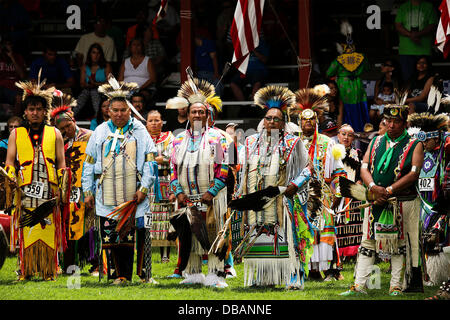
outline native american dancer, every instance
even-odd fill
[[[300,137],[304,144],[314,168],[313,176],[310,182],[320,197],[319,208],[316,203],[309,203],[312,208],[308,213],[308,220],[314,234],[312,246],[313,250],[310,262],[310,278],[322,278],[320,272],[329,273],[337,279],[340,279],[339,270],[340,262],[336,244],[336,237],[333,210],[340,201],[338,177],[346,176],[342,161],[345,151],[345,147],[336,143],[328,137],[318,132],[318,122],[328,107],[326,96],[328,87],[321,85],[314,88],[302,89],[295,92],[296,98],[296,106],[291,110],[290,114],[298,117],[298,123],[301,129]],[[310,201],[314,202],[315,198],[311,196]]]
[[[419,248],[419,225],[420,203],[415,186],[423,163],[423,146],[417,139],[413,139],[406,130],[408,113],[408,106],[402,105],[387,105],[384,109],[383,115],[386,120],[387,130],[385,134],[378,136],[372,140],[364,156],[361,168],[361,177],[369,192],[362,186],[356,185],[352,186],[356,191],[358,186],[363,188],[364,197],[354,196],[356,199],[374,201],[364,212],[363,229],[363,236],[357,259],[356,273],[354,285],[341,295],[352,295],[365,292],[366,283],[372,271],[376,253],[383,258],[390,257],[392,269],[389,294],[393,296],[401,294],[402,290],[402,281],[401,276],[406,254],[405,282],[403,291],[423,291],[422,278],[419,263],[420,259]],[[344,186],[341,182],[341,192],[345,195]]]
[[[419,175],[418,189],[422,205],[421,212],[421,226],[422,238],[421,236],[422,253],[426,259],[426,272],[425,277],[429,277],[426,282],[427,285],[437,285],[449,279],[450,275],[450,263],[443,252],[444,247],[449,246],[448,223],[448,217],[445,211],[438,207],[443,204],[448,207],[443,188],[445,169],[449,162],[450,142],[450,135],[447,133],[449,117],[445,114],[433,115],[429,113],[410,114],[408,118],[409,127],[408,132],[424,144],[424,163]]]
[[[227,195],[226,184],[228,172],[227,155],[227,145],[225,137],[215,129],[208,126],[208,110],[210,106],[220,111],[222,103],[211,84],[206,81],[190,77],[181,87],[176,97],[169,100],[166,105],[167,109],[188,108],[189,129],[177,135],[174,140],[171,162],[171,184],[172,192],[176,195],[178,207],[182,208],[188,205],[188,209],[178,209],[179,213],[172,218],[171,222],[177,232],[179,241],[179,271],[184,272],[187,278],[180,283],[187,284],[199,283],[220,288],[226,287],[224,268],[224,256],[222,250],[218,252],[211,252],[211,246],[219,233],[223,229],[227,210]],[[201,272],[203,254],[208,254],[208,274],[206,278]],[[222,249],[228,249],[225,244]],[[225,239],[222,243],[228,243]]]
[[[139,118],[143,117],[136,112],[127,99],[131,91],[137,89],[135,83],[119,83],[110,75],[107,83],[99,87],[99,91],[110,98],[110,120],[99,125],[90,137],[86,150],[86,157],[83,168],[82,183],[86,206],[90,208],[95,208],[99,221],[102,245],[102,249],[110,249],[111,255],[108,264],[108,279],[115,279],[113,283],[117,285],[132,280],[132,274],[134,251],[135,229],[144,228],[144,215],[150,212],[150,203],[147,195],[155,180],[156,168],[157,164],[154,160],[156,149],[152,140],[145,127],[137,118],[131,117],[131,109]]]
[[[70,171],[65,164],[63,139],[59,130],[48,125],[49,115],[54,87],[43,90],[45,80],[36,84],[31,82],[19,82],[15,84],[23,90],[23,98],[25,125],[15,129],[11,132],[8,142],[7,158],[5,163],[6,171],[13,187],[14,205],[12,212],[10,250],[14,251],[19,245],[19,280],[29,279],[36,275],[45,280],[53,280],[57,277],[58,267],[58,252],[62,252],[65,246],[60,209],[68,200],[68,182]]]
[[[76,265],[81,268],[88,262],[96,266],[97,262],[95,249],[96,245],[90,246],[90,244],[98,242],[97,237],[94,231],[95,213],[93,209],[86,210],[84,200],[84,196],[81,189],[81,180],[83,165],[86,155],[85,151],[92,131],[78,126],[71,108],[76,105],[76,100],[69,95],[64,94],[59,91],[55,91],[52,104],[51,121],[60,131],[64,140],[65,161],[67,166],[71,168],[71,177],[70,208],[67,216],[63,216],[66,221],[64,221],[65,232],[67,240],[67,247],[64,253],[63,265],[65,270],[72,265]]]
[[[356,257],[362,236],[362,218],[360,209],[353,209],[362,204],[360,201],[351,201],[346,208],[344,204],[345,201],[342,201],[338,209],[339,213],[335,219],[336,234],[338,243],[339,255],[345,257]],[[348,179],[354,182],[361,183],[360,172],[361,163],[363,155],[361,151],[353,146],[355,135],[353,128],[347,124],[343,124],[340,129],[337,136],[339,143],[345,146],[346,152],[345,158],[342,161]],[[343,211],[346,209],[351,209],[349,210]]]
[[[159,194],[160,199],[157,203],[151,199],[152,225],[151,233],[152,237],[152,247],[160,247],[161,262],[165,263],[169,262],[170,254],[170,247],[177,244],[173,241],[168,240],[168,235],[170,227],[170,215],[173,211],[175,199],[174,195],[170,189],[170,158],[172,151],[172,145],[174,137],[170,131],[162,132],[163,121],[161,113],[157,110],[153,110],[148,113],[146,126],[148,131],[152,138],[157,150],[157,155],[155,159],[158,164]],[[151,191],[151,198],[156,198],[158,193],[153,187]]]
[[[305,224],[306,202],[308,195],[308,181],[310,176],[306,151],[300,139],[287,133],[285,129],[285,118],[287,110],[295,103],[295,96],[289,89],[277,86],[268,86],[257,91],[254,98],[255,104],[266,110],[262,131],[246,138],[244,157],[242,168],[239,195],[243,197],[234,201],[243,200],[244,207],[239,208],[245,210],[243,218],[246,228],[246,234],[242,242],[235,250],[235,255],[243,257],[245,274],[244,279],[244,286],[250,286],[285,285],[288,289],[303,288],[304,272],[304,241],[301,235],[301,227]],[[265,197],[251,200],[252,195],[266,192],[271,189],[280,190],[271,197],[270,201],[263,205]]]

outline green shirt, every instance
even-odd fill
[[[423,1],[418,5],[414,5],[408,0],[407,2],[401,5],[398,10],[395,21],[397,23],[401,23],[406,30],[411,31],[411,28],[418,28],[419,31],[432,24],[436,24],[438,21],[436,11],[431,3]],[[399,35],[399,54],[404,55],[431,55],[431,50],[434,40],[434,33],[432,32],[420,38],[420,43],[416,44],[409,38],[400,34]]]

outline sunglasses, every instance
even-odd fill
[[[277,117],[264,117],[266,121],[267,120],[269,122],[271,121],[278,122],[282,121],[282,119]]]

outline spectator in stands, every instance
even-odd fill
[[[119,65],[117,63],[123,55],[124,51],[126,47],[125,40],[125,34],[121,28],[113,23],[112,19],[110,15],[106,15],[105,19],[106,29],[106,35],[112,38],[114,43],[115,49],[116,51],[117,61],[113,61],[111,62],[114,72],[118,69]]]
[[[334,80],[329,79],[326,81],[326,85],[330,88],[330,92],[328,95],[328,101],[329,107],[328,116],[336,121],[337,126],[339,127],[341,126],[343,121],[344,107],[342,99],[340,97],[339,90],[337,84]]]
[[[172,5],[170,1],[168,3],[166,12],[164,14],[156,24],[156,25],[160,40],[163,45],[168,56],[169,60],[175,56],[178,52],[175,38],[176,39],[179,31],[180,19],[179,15],[177,11]],[[156,16],[160,8],[161,0],[150,0],[148,4],[149,8],[147,22],[148,20],[149,25],[152,25],[153,20]]]
[[[186,130],[188,122],[187,112],[187,108],[182,108],[184,109],[177,109],[178,114],[176,116],[172,115],[168,117],[165,118],[167,118],[165,126],[165,131],[171,131],[175,136],[181,131],[175,132],[177,130]],[[171,111],[173,110],[169,110],[167,111]]]
[[[260,42],[257,48],[251,52],[249,59],[247,70],[245,76],[244,76],[237,72],[232,76],[230,85],[234,96],[237,101],[253,100],[253,97],[257,90],[259,90],[264,84],[266,80],[268,75],[268,71],[266,65],[268,61],[270,51],[268,46],[262,37],[260,38]],[[251,93],[246,100],[243,90],[244,86],[248,83],[252,85]]]
[[[93,43],[99,43],[102,47],[105,55],[106,61],[112,64],[113,63],[117,62],[117,54],[115,46],[114,41],[111,37],[106,34],[107,30],[107,25],[106,20],[104,16],[99,15],[96,20],[94,27],[94,31],[86,34],[81,37],[76,46],[75,51],[77,55],[78,64],[80,68],[86,62],[88,50]]]
[[[136,109],[143,117],[145,119],[147,119],[147,115],[148,113],[147,108],[148,110],[147,105],[145,95],[140,92],[136,92],[131,96],[130,101],[131,103]]]
[[[335,120],[327,116],[326,116],[322,122],[320,122],[319,127],[319,132],[327,136],[336,142],[337,142],[338,126]]]
[[[71,89],[75,84],[75,80],[68,63],[63,57],[58,56],[57,51],[52,44],[46,44],[42,56],[35,59],[30,66],[29,78],[32,80],[37,81],[40,70],[42,69],[40,80],[46,79],[46,88],[54,86],[57,89],[69,94],[71,94]]]
[[[155,71],[157,75],[157,81],[163,78],[165,72],[165,66],[167,61],[166,54],[165,50],[159,38],[157,30],[153,26],[149,26],[144,33],[144,39],[143,37],[145,48],[145,55],[149,57],[153,64]]]
[[[93,109],[95,117],[99,111],[101,95],[98,91],[99,86],[107,82],[107,77],[112,71],[111,65],[106,60],[102,48],[98,43],[94,43],[90,47],[88,51],[86,62],[81,68],[80,83],[82,90],[77,99],[77,105],[74,111],[75,115],[84,107],[90,98]]]
[[[230,30],[234,16],[235,6],[233,1],[226,0],[221,2],[222,9],[217,18],[216,25],[216,39],[217,49],[218,53],[219,65],[223,65],[223,63],[229,61],[232,55],[233,49],[232,45],[227,42],[227,32]]]
[[[135,38],[143,38],[146,30],[149,26],[149,24],[147,21],[148,16],[148,12],[149,11],[144,8],[140,8],[142,9],[139,9],[136,15],[136,24],[133,25],[127,29],[126,36],[125,45],[128,47],[131,40]]]
[[[136,29],[137,38],[142,38],[144,43],[145,53],[151,60],[156,73],[157,82],[164,78],[165,70],[165,63],[167,62],[165,50],[159,38],[157,30],[151,25],[146,27],[146,29],[141,32],[140,28]],[[128,58],[131,54],[127,47],[124,53],[124,59]]]
[[[12,116],[14,117],[9,118],[7,122],[6,127],[2,133],[1,132],[0,149],[0,164],[3,168],[4,167],[4,163],[6,159],[6,154],[8,146],[8,141],[11,131],[18,127],[22,126],[22,120],[21,118],[17,116]]]
[[[156,83],[156,74],[151,59],[145,55],[144,48],[144,44],[142,38],[135,38],[130,41],[129,49],[131,56],[123,61],[120,68],[118,78],[119,81],[134,82],[139,85],[139,91],[146,96],[147,101],[150,101],[153,95],[154,84]]]
[[[385,81],[382,86],[382,91],[375,97],[374,101],[375,103],[371,105],[369,115],[372,124],[377,125],[380,121],[382,117],[383,112],[385,104],[391,104],[395,103],[394,86],[392,82]]]
[[[21,54],[26,59],[29,53],[29,30],[31,27],[31,23],[29,14],[21,3],[23,1],[11,0],[0,1],[0,34],[9,38],[15,47],[17,52]]]
[[[388,58],[381,65],[380,70],[382,74],[380,78],[376,81],[374,91],[374,97],[376,98],[381,91],[382,91],[384,82],[392,82],[394,90],[400,88],[401,86],[400,71],[396,61]]]
[[[0,44],[0,103],[9,105],[14,108],[14,113],[18,116],[21,110],[20,106],[21,102],[21,93],[15,85],[15,82],[26,79],[26,68],[24,60],[21,54],[17,53],[11,40],[7,38],[3,38]]]
[[[223,88],[222,84],[217,85],[220,77],[216,46],[214,41],[209,38],[207,30],[201,28],[197,28],[195,32],[194,40],[195,46],[195,56],[196,74],[198,78],[206,80],[212,84],[216,86],[216,93],[221,96]]]
[[[435,31],[437,24],[437,18],[436,11],[432,4],[427,1],[419,0],[409,0],[400,6],[397,12],[395,22],[395,26],[399,36],[399,60],[402,72],[403,82],[407,82],[414,72],[415,68],[415,63],[418,57],[423,55],[430,56],[433,44]]]
[[[110,119],[109,112],[109,105],[110,103],[107,97],[101,94],[100,112],[98,112],[95,118],[91,120],[90,126],[90,130],[95,130],[97,126],[104,122],[109,120]]]
[[[408,83],[407,87],[409,93],[405,103],[409,105],[409,112],[410,114],[415,112],[419,113],[427,111],[428,107],[427,102],[428,94],[434,79],[433,73],[431,69],[431,59],[427,56],[422,56],[417,59],[416,66],[416,70]]]

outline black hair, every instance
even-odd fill
[[[101,45],[97,43],[94,43],[89,47],[86,59],[86,65],[90,67],[92,66],[91,52],[95,47],[100,53],[100,58],[98,62],[99,67],[101,68],[105,68],[106,66],[106,60],[103,49]]]
[[[384,82],[382,87],[385,88],[383,87],[387,87],[391,89],[392,91],[394,88],[394,86],[392,82]]]
[[[102,94],[101,95],[100,103],[99,105],[99,109],[96,116],[97,125],[99,125],[104,122],[103,115],[101,109],[102,104],[109,99],[108,97]]]
[[[29,106],[35,106],[39,104],[40,104],[46,109],[48,108],[47,101],[46,99],[40,96],[34,95],[30,95],[26,97],[23,102],[23,112]]]

